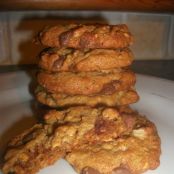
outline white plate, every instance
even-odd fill
[[[137,83],[136,87],[138,92],[140,96],[140,100],[137,104],[131,105],[141,113],[145,115],[156,124],[162,143],[162,147],[161,164],[156,170],[145,172],[148,174],[170,174],[174,173],[173,171],[174,161],[174,134],[173,136],[174,128],[174,82],[167,80],[146,76],[141,75],[137,75]],[[32,115],[32,97],[28,91],[28,86],[30,82],[29,76],[23,72],[16,73],[0,74],[0,79],[1,83],[0,90],[0,130],[0,154],[9,138],[34,124],[35,119]],[[52,166],[46,168],[40,171],[39,174],[75,174],[71,166],[67,164],[64,160],[60,160]]]

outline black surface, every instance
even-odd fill
[[[172,80],[174,80],[174,60],[158,60],[160,61],[152,60],[147,60],[145,61],[134,61],[133,65],[132,66],[133,71],[137,73],[148,75],[150,75],[167,79]],[[37,65],[33,64],[34,65],[16,65],[0,66],[0,73],[12,72],[15,71],[26,71],[35,70],[37,69]]]
[[[154,60],[156,61],[148,60],[150,61],[135,61],[132,66],[133,71],[135,71],[137,73],[148,75],[150,75],[163,78],[171,80],[174,80],[174,60],[163,60],[158,61]]]
[[[38,67],[37,66],[36,64],[31,64],[29,65],[3,65],[5,66],[1,65],[0,68],[0,73],[12,72],[17,71],[25,71],[34,70]]]

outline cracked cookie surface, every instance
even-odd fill
[[[139,97],[136,91],[132,89],[124,91],[114,92],[111,94],[107,94],[87,95],[70,95],[58,93],[50,93],[39,85],[35,93],[37,100],[41,103],[45,105],[47,105],[54,108],[55,107],[65,107],[82,105],[93,106],[91,107],[98,106],[117,106],[126,105],[137,102],[139,99]]]
[[[108,141],[89,144],[84,144],[79,147],[66,155],[66,159],[75,169],[78,173],[85,174],[138,174],[143,173],[148,170],[154,170],[159,166],[160,162],[160,153],[161,155],[160,142],[161,144],[155,125],[146,118],[142,116],[136,112],[127,107],[120,107],[119,113],[122,113],[122,117],[125,121],[131,131],[125,132],[121,135],[120,134],[117,138],[113,138]]]
[[[125,67],[130,65],[132,63],[133,59],[133,55],[130,49],[126,48],[120,49],[100,49],[88,50],[90,49],[83,50],[79,50],[63,48],[61,49],[54,48],[50,48],[45,50],[40,54],[39,67],[50,72],[61,72],[68,71],[75,72],[94,71],[107,70],[115,68]]]
[[[154,124],[127,107],[109,108],[99,107],[101,108],[91,108],[86,106],[84,107],[73,107],[62,111],[52,110],[45,115],[45,120],[43,124],[36,124],[31,128],[15,138],[9,143],[8,150],[5,156],[4,161],[3,172],[6,174],[12,173],[19,174],[24,174],[28,173],[33,174],[45,167],[52,164],[59,159],[64,157],[71,163],[78,172],[80,172],[89,167],[103,174],[108,174],[116,168],[120,170],[120,166],[134,174],[141,173],[149,169],[154,169],[159,165],[160,147],[160,141]]]
[[[104,94],[111,94],[118,91],[127,90],[134,86],[136,80],[135,75],[132,71],[128,70],[120,70],[116,69],[116,70],[100,72],[81,72],[77,73],[67,72],[56,73],[42,72],[38,73],[37,80],[40,85],[45,88],[48,92],[55,93],[63,93],[69,95],[83,95]]]
[[[72,24],[68,25],[58,25],[53,27],[47,28],[41,32],[38,36],[38,40],[44,45],[50,47],[56,47],[61,48],[59,47],[79,48],[81,49],[88,48],[92,49],[97,48],[122,48],[127,47],[132,44],[133,40],[133,38],[129,31],[127,26],[123,24],[119,25],[104,25],[100,24],[92,25],[85,25]]]

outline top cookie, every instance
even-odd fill
[[[41,32],[39,34],[38,38],[41,43],[46,46],[53,47],[59,47],[57,48],[63,47],[76,48],[81,49],[88,48],[92,49],[97,48],[122,48],[127,47],[132,44],[133,40],[133,37],[129,31],[127,26],[123,24],[117,25],[102,25],[104,24],[88,25],[73,24],[69,25],[59,25],[49,28],[47,28]]]

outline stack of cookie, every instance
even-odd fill
[[[40,102],[53,107],[66,107],[80,105],[96,106],[100,105],[110,106],[127,105],[135,102],[138,100],[138,96],[133,87],[135,83],[135,74],[127,67],[132,63],[133,55],[131,51],[128,47],[132,42],[132,36],[125,25],[117,25],[113,26],[105,25],[69,25],[67,26],[58,26],[48,29],[40,34],[40,40],[42,44],[51,47],[41,53],[41,57],[39,65],[42,70],[38,75],[38,80],[39,86],[37,90],[37,98]]]
[[[125,25],[117,25],[113,26],[105,25],[67,25],[53,27],[42,32],[39,36],[41,43],[50,47],[42,52],[39,64],[38,85],[36,92],[37,99],[42,103],[55,108],[59,107],[62,110],[52,109],[45,115],[43,124],[37,124],[12,140],[9,144],[9,149],[5,156],[5,163],[2,170],[6,174],[12,173],[19,174],[34,174],[44,167],[52,164],[60,158],[66,159],[74,168],[78,173],[85,174],[140,174],[150,169],[154,169],[159,166],[160,148],[160,140],[155,125],[147,119],[136,112],[129,108],[128,104],[138,101],[138,95],[134,89],[135,79],[135,75],[128,67],[132,64],[133,56],[128,46],[132,43],[132,37]],[[57,171],[60,173],[66,173],[66,171]]]

